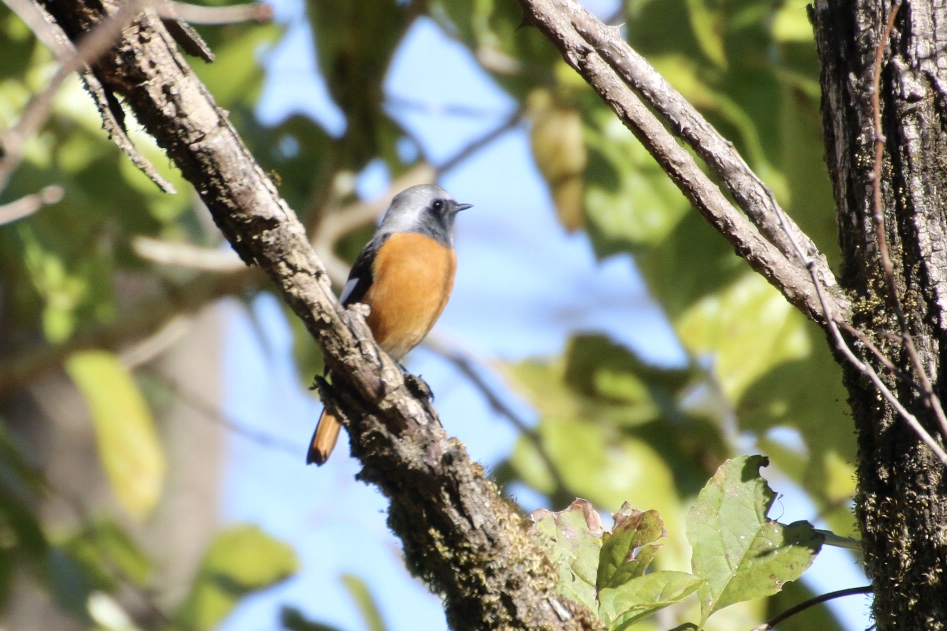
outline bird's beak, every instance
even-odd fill
[[[460,204],[455,204],[454,209],[455,212],[459,212],[470,208],[473,207],[473,204],[465,203],[458,203]]]

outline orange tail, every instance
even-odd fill
[[[341,427],[340,421],[334,416],[324,410],[316,427],[306,459],[307,464],[314,464],[321,465],[325,463],[331,454],[337,441]]]

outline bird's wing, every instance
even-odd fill
[[[379,237],[373,238],[365,247],[358,256],[352,268],[347,281],[340,296],[340,302],[345,306],[359,302],[364,296],[373,283],[373,266],[376,253],[390,235],[386,235]]]

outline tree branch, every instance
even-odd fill
[[[36,212],[45,206],[59,203],[63,198],[65,191],[60,185],[48,185],[37,193],[27,195],[9,203],[0,206],[0,226],[19,220]]]
[[[444,596],[448,621],[454,629],[515,628],[579,629],[601,627],[590,611],[555,596],[556,574],[543,552],[525,535],[519,515],[507,504],[458,442],[448,439],[430,403],[411,392],[399,367],[376,346],[362,316],[342,308],[333,295],[327,274],[309,244],[302,226],[245,147],[226,116],[174,48],[173,43],[155,13],[147,13],[125,30],[123,40],[98,63],[104,87],[121,95],[142,124],[195,187],[223,233],[246,263],[260,265],[324,351],[326,362],[337,378],[327,404],[348,422],[354,452],[365,465],[359,477],[378,486],[390,499],[389,525],[403,541],[407,566]],[[104,17],[97,1],[49,0],[48,7],[67,33],[83,32]]]
[[[559,49],[564,58],[596,91],[643,144],[693,205],[728,241],[743,258],[811,319],[825,328],[826,317],[812,278],[790,242],[789,235],[794,236],[815,263],[815,274],[833,314],[847,321],[851,306],[849,301],[838,289],[837,283],[823,256],[808,237],[787,218],[787,230],[779,223],[774,197],[732,147],[708,122],[641,57],[622,40],[616,28],[605,26],[573,0],[518,0],[528,22],[538,27]],[[648,106],[654,109],[680,138],[692,146],[727,187],[746,215],[737,211],[720,190],[703,172],[689,153],[683,149]]]
[[[785,620],[814,606],[834,599],[854,595],[865,595],[873,593],[873,589],[870,585],[844,589],[816,596],[794,606],[766,622],[754,628],[753,631],[769,631],[777,625]]]

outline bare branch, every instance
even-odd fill
[[[453,156],[440,165],[437,170],[438,175],[442,175],[452,169],[475,153],[512,129],[519,124],[522,119],[523,111],[517,110],[498,126],[481,137],[476,139],[461,149]]]
[[[863,586],[861,587],[849,588],[816,596],[794,606],[764,623],[754,628],[753,631],[770,631],[778,624],[791,617],[813,606],[826,602],[830,600],[853,595],[865,595],[873,593],[873,586]]]
[[[39,193],[28,195],[7,204],[0,206],[0,226],[17,220],[35,213],[44,206],[58,203],[64,197],[64,189],[58,185],[50,185],[42,189]]]
[[[582,9],[575,12],[576,29],[636,93],[670,125],[676,135],[686,141],[721,180],[743,210],[765,238],[775,245],[791,261],[795,252],[786,235],[790,233],[817,262],[817,271],[827,286],[834,287],[837,283],[825,259],[808,236],[784,213],[785,230],[776,217],[775,210],[779,207],[772,193],[746,163],[731,141],[725,138],[639,54],[622,39],[617,28],[607,27]]]
[[[174,2],[167,0],[161,0],[155,4],[156,11],[163,19],[170,18],[175,18],[191,24],[214,25],[224,25],[252,21],[262,23],[271,21],[273,17],[273,10],[271,6],[261,2],[224,6],[203,6],[182,2]]]
[[[130,23],[133,18],[147,6],[149,0],[129,0],[107,19],[99,23],[94,30],[84,37],[75,48],[45,20],[45,14],[34,4],[25,0],[4,0],[13,10],[19,13],[27,24],[38,29],[37,35],[40,40],[49,45],[62,63],[45,89],[30,99],[17,123],[0,139],[0,191],[4,190],[12,174],[20,163],[25,142],[38,131],[50,114],[53,98],[69,75],[82,70],[99,58],[117,39],[122,29]],[[141,169],[166,192],[173,193],[175,188],[168,182],[136,151],[132,150],[130,156]]]
[[[821,285],[833,312],[846,319],[851,307],[848,299],[838,291],[834,277],[825,265],[816,264],[817,273],[814,281],[779,228],[772,196],[725,140],[720,139],[714,130],[652,69],[627,65],[638,56],[618,37],[617,30],[604,26],[573,0],[518,0],[528,20],[542,30],[560,50],[565,60],[583,76],[648,150],[697,210],[731,243],[735,251],[813,321],[826,326],[824,313],[816,285]],[[626,82],[648,96],[648,104],[667,117],[670,124],[684,139],[694,143],[697,152],[706,156],[736,198],[751,207],[744,209],[757,226],[734,208],[720,190],[703,172],[688,152],[682,148],[654,114],[639,99]],[[818,260],[823,260],[808,238],[787,221],[788,230],[799,238]],[[654,83],[643,83],[632,74],[643,71]],[[676,109],[663,106],[665,100],[675,104]],[[696,148],[705,141],[710,145],[706,148]]]
[[[177,266],[201,271],[230,273],[244,269],[245,265],[234,253],[231,249],[209,248],[197,246],[188,243],[172,242],[164,241],[147,237],[140,236],[133,239],[132,246],[135,252],[142,258],[161,265]]]

